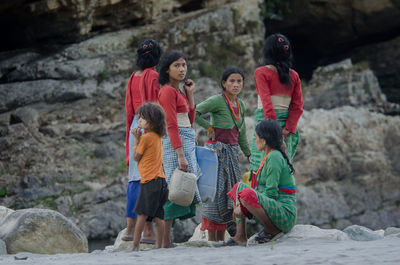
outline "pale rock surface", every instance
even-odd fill
[[[292,240],[300,240],[319,239],[339,241],[344,241],[349,240],[349,237],[343,232],[339,230],[335,229],[322,229],[318,227],[311,225],[295,225],[291,231],[283,236],[279,241]]]
[[[4,255],[7,254],[7,249],[6,245],[4,241],[0,239],[0,255]]]
[[[0,206],[0,224],[4,221],[7,216],[12,213],[15,212],[15,211],[6,207],[2,206]]]
[[[357,225],[353,225],[348,227],[343,230],[352,240],[361,241],[369,241],[381,239],[385,236],[384,235],[371,230],[371,229],[361,226]]]
[[[389,227],[385,229],[384,236],[387,236],[395,234],[400,234],[400,228],[398,227]]]
[[[8,215],[0,225],[0,238],[6,243],[9,254],[14,254],[20,252],[26,252],[46,254],[88,252],[88,245],[87,240],[83,233],[68,219],[59,213],[51,210],[37,209],[30,209],[18,210]]]

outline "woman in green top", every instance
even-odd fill
[[[295,196],[296,188],[293,174],[294,170],[287,155],[282,149],[283,142],[282,129],[278,122],[271,119],[261,121],[255,128],[256,142],[256,146],[259,151],[263,150],[266,154],[263,159],[256,173],[256,181],[252,181],[252,187],[240,182],[227,194],[233,200],[235,205],[234,214],[237,224],[237,231],[235,236],[226,242],[227,245],[243,245],[247,243],[247,238],[245,228],[245,217],[251,218],[254,216],[257,222],[262,224],[265,228],[255,238],[257,242],[262,243],[268,242],[281,232],[287,232],[291,230],[295,224],[297,218],[296,195]]]
[[[233,203],[227,198],[227,193],[236,183],[240,181],[241,175],[239,167],[239,148],[248,158],[250,155],[250,150],[246,134],[245,117],[245,105],[237,96],[241,91],[243,87],[244,75],[241,69],[230,65],[223,73],[221,83],[222,93],[211,97],[196,106],[196,122],[207,130],[209,139],[206,145],[207,146],[217,151],[218,159],[218,168],[217,191],[214,202],[203,204],[203,214],[201,231],[208,230],[208,237],[210,241],[223,241],[227,223],[232,222]],[[211,117],[210,123],[200,116],[207,113],[209,113]]]

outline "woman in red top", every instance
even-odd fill
[[[192,127],[195,117],[195,112],[194,93],[195,83],[191,80],[186,80],[181,88],[180,84],[185,80],[187,71],[187,60],[184,54],[178,51],[168,51],[160,63],[159,82],[162,86],[159,95],[159,103],[165,109],[167,123],[168,135],[164,136],[162,140],[163,144],[163,166],[168,184],[173,171],[178,167],[184,171],[189,171],[199,177],[200,173],[200,169],[197,163],[195,151],[195,140],[196,134]],[[196,204],[201,202],[198,190],[197,189],[191,205],[186,207],[175,204],[168,200],[164,206],[164,214],[165,226],[163,242],[163,247],[172,247],[170,235],[172,224],[174,219],[178,218],[182,220],[195,216],[196,212]]]
[[[126,215],[127,221],[127,228],[126,233],[122,240],[129,241],[133,240],[133,233],[136,222],[137,214],[133,212],[140,189],[140,175],[137,167],[137,163],[133,158],[133,154],[134,136],[129,132],[138,127],[138,123],[139,115],[135,115],[142,104],[151,101],[156,102],[158,99],[159,86],[158,81],[158,74],[155,69],[159,62],[162,53],[162,49],[156,41],[151,39],[147,39],[140,44],[137,50],[137,55],[136,66],[140,69],[132,74],[128,82],[125,101],[126,115],[126,163],[128,167],[128,177],[129,181],[127,191]],[[155,237],[151,222],[147,222],[144,231],[143,243],[153,243]]]
[[[286,153],[291,161],[296,152],[299,136],[297,129],[298,122],[303,112],[303,102],[301,88],[301,82],[296,71],[291,69],[293,56],[290,42],[283,34],[273,34],[267,38],[264,48],[264,53],[265,65],[257,68],[254,75],[256,88],[258,96],[258,106],[255,112],[255,126],[261,121],[265,119],[270,119],[277,120],[282,127],[282,131],[286,148]],[[250,160],[250,169],[252,173],[252,180],[254,180],[253,174],[257,169],[265,155],[263,151],[257,151],[255,137],[253,134],[252,148]]]

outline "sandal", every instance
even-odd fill
[[[224,241],[224,246],[247,246],[247,242],[234,241],[234,240],[231,236],[225,243]]]
[[[281,232],[276,233],[278,234],[272,234],[268,233],[263,230],[261,231],[260,231],[254,239],[256,242],[260,244],[267,243],[273,240],[276,240],[282,236],[283,236],[283,233]]]
[[[155,244],[156,242],[156,240],[148,238],[142,238],[140,241],[140,243],[145,244]]]
[[[133,236],[124,235],[121,239],[123,241],[133,241]]]

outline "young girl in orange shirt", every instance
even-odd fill
[[[135,138],[135,143],[133,147],[133,159],[138,162],[138,168],[141,178],[141,187],[134,211],[138,215],[134,233],[133,243],[134,251],[139,251],[139,244],[146,220],[150,220],[154,219],[156,223],[156,248],[161,248],[164,229],[164,211],[163,207],[168,197],[168,190],[162,165],[162,142],[161,138],[166,132],[166,128],[165,113],[160,105],[153,103],[146,103],[138,109],[139,121],[139,128],[131,130]],[[146,133],[142,135],[141,130],[144,129]]]

